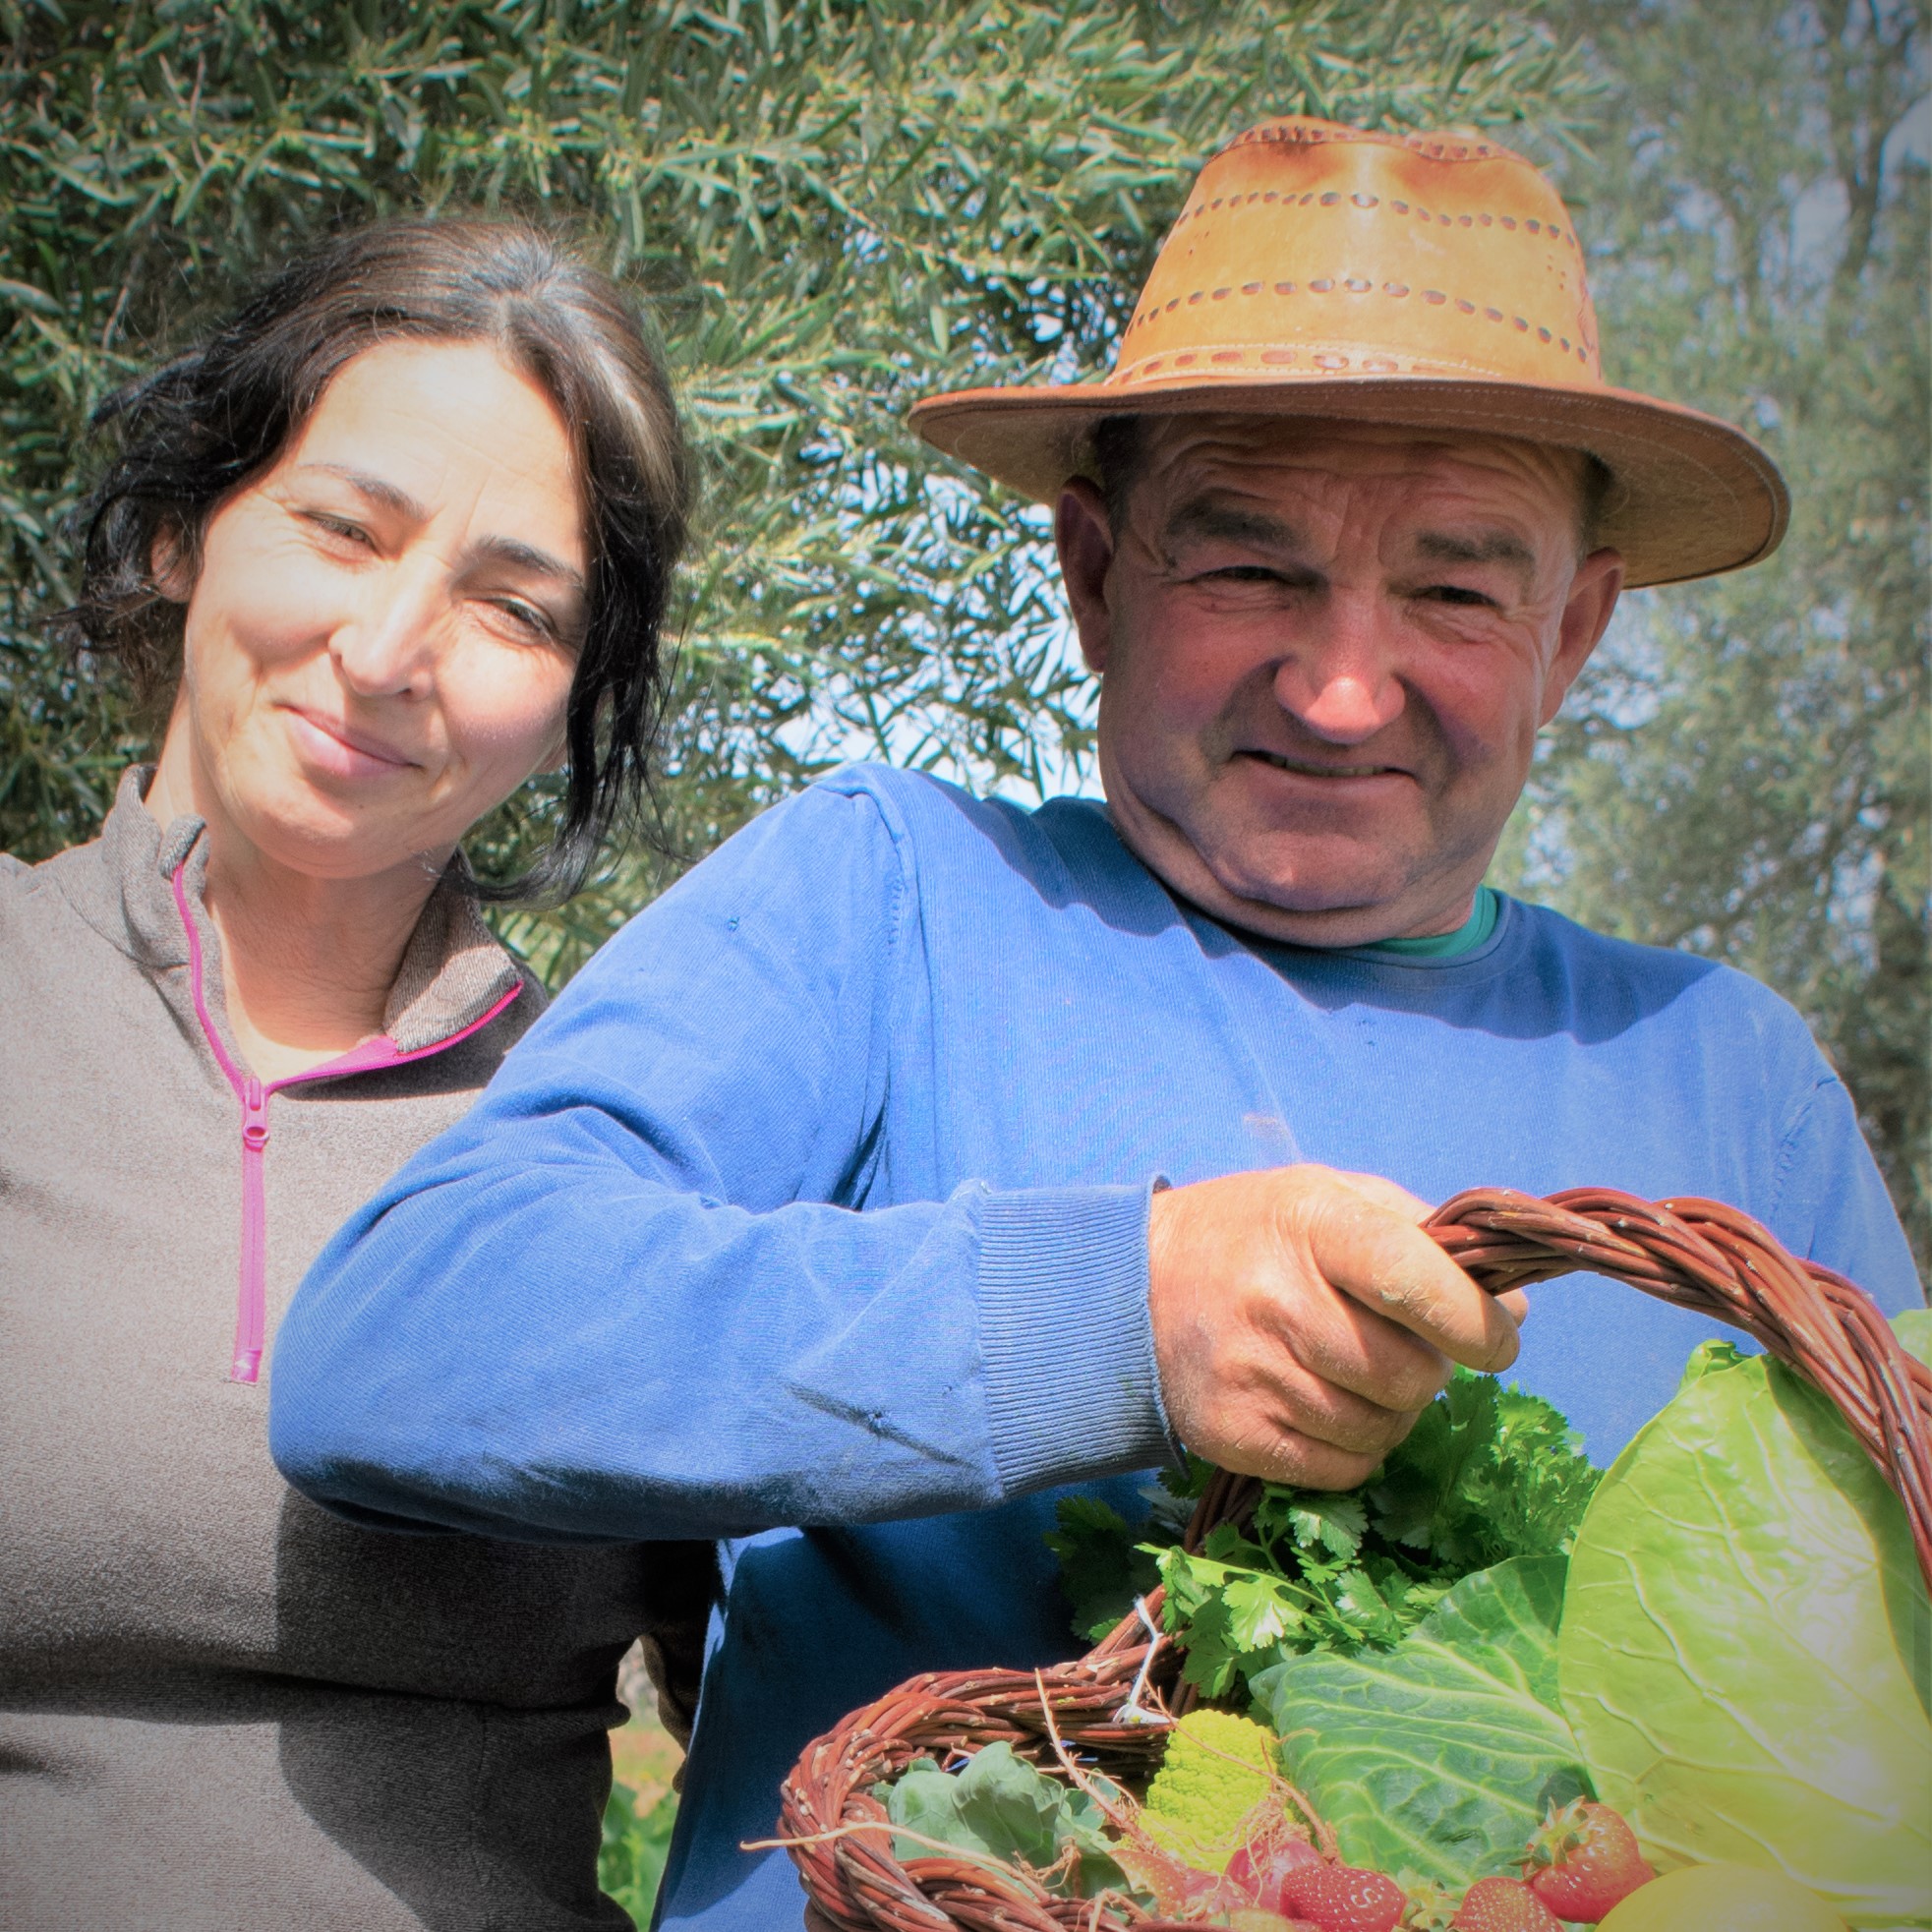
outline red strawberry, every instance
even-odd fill
[[[1450,1923],[1454,1932],[1562,1932],[1555,1917],[1531,1888],[1520,1880],[1506,1877],[1480,1878],[1471,1886]]]
[[[1608,1806],[1580,1799],[1559,1809],[1552,1805],[1544,1823],[1532,1837],[1524,1863],[1524,1877],[1538,1896],[1556,1917],[1595,1924],[1639,1887],[1656,1878],[1627,1823]]]
[[[1289,1873],[1280,1893],[1281,1910],[1313,1922],[1320,1932],[1394,1932],[1407,1903],[1401,1888],[1382,1873],[1333,1863],[1307,1864]]]

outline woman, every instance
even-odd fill
[[[92,498],[78,621],[90,661],[118,660],[147,695],[171,694],[157,766],[128,771],[99,839],[34,867],[0,867],[0,1924],[25,1928],[573,1928],[626,1923],[594,1879],[618,1657],[654,1620],[686,1650],[708,1587],[708,1551],[554,1548],[351,1528],[287,1493],[267,1460],[263,1426],[273,1323],[326,1235],[403,1159],[461,1113],[543,1004],[539,986],[488,932],[458,848],[465,833],[538,771],[566,771],[556,840],[518,891],[568,892],[640,788],[660,702],[659,623],[685,529],[690,464],[665,376],[615,288],[520,226],[391,222],[344,236],[284,270],[209,343],[110,404],[123,447]]]

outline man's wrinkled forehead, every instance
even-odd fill
[[[1241,517],[1246,501],[1259,503],[1286,489],[1300,496],[1338,486],[1392,485],[1407,493],[1450,498],[1512,522],[1540,523],[1552,515],[1583,541],[1588,513],[1588,458],[1578,452],[1506,438],[1264,416],[1201,414],[1141,418],[1136,439],[1133,498],[1148,528],[1172,539],[1209,522]]]

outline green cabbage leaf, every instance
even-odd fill
[[[1317,1651],[1289,1658],[1255,1677],[1252,1687],[1279,1736],[1286,1774],[1334,1830],[1345,1860],[1405,1878],[1433,1880],[1460,1894],[1476,1877],[1512,1870],[1551,1802],[1563,1803],[1589,1790],[1577,1745],[1557,1708],[1556,1645],[1566,1561],[1560,1554],[1511,1558],[1458,1582],[1395,1649],[1344,1656]]]
[[[911,1836],[894,1836],[893,1855],[902,1862],[934,1856],[933,1841],[989,1859],[1025,1866],[1066,1894],[1089,1897],[1102,1890],[1126,1888],[1127,1880],[1112,1856],[1114,1846],[1104,1834],[1105,1817],[1091,1796],[1038,1771],[1002,1740],[979,1749],[957,1773],[948,1773],[932,1758],[915,1759],[894,1782],[873,1787],[893,1824]]]
[[[1902,1506],[1829,1402],[1776,1363],[1711,1344],[1694,1363],[1679,1395],[1635,1437],[1599,1485],[1572,1551],[1558,1644],[1559,1699],[1605,1800],[1625,1814],[1659,1866],[1728,1860],[1778,1869],[1826,1898],[1860,1932],[1932,1928],[1932,1620]],[[1907,1345],[1924,1354],[1932,1317],[1916,1312],[1897,1323]]]

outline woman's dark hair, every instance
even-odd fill
[[[661,635],[673,570],[686,540],[694,469],[667,375],[623,293],[544,232],[519,222],[398,219],[370,224],[321,243],[272,275],[207,342],[106,399],[94,420],[118,429],[121,448],[80,512],[86,552],[80,599],[70,615],[88,654],[120,664],[145,706],[169,702],[180,673],[184,606],[161,593],[153,560],[172,552],[194,571],[207,518],[228,494],[276,461],[336,374],[359,353],[387,340],[486,341],[551,397],[573,442],[590,553],[587,622],[565,707],[567,770],[559,818],[550,847],[519,881],[478,888],[491,899],[562,899],[582,885],[604,837],[643,802],[667,677]]]

